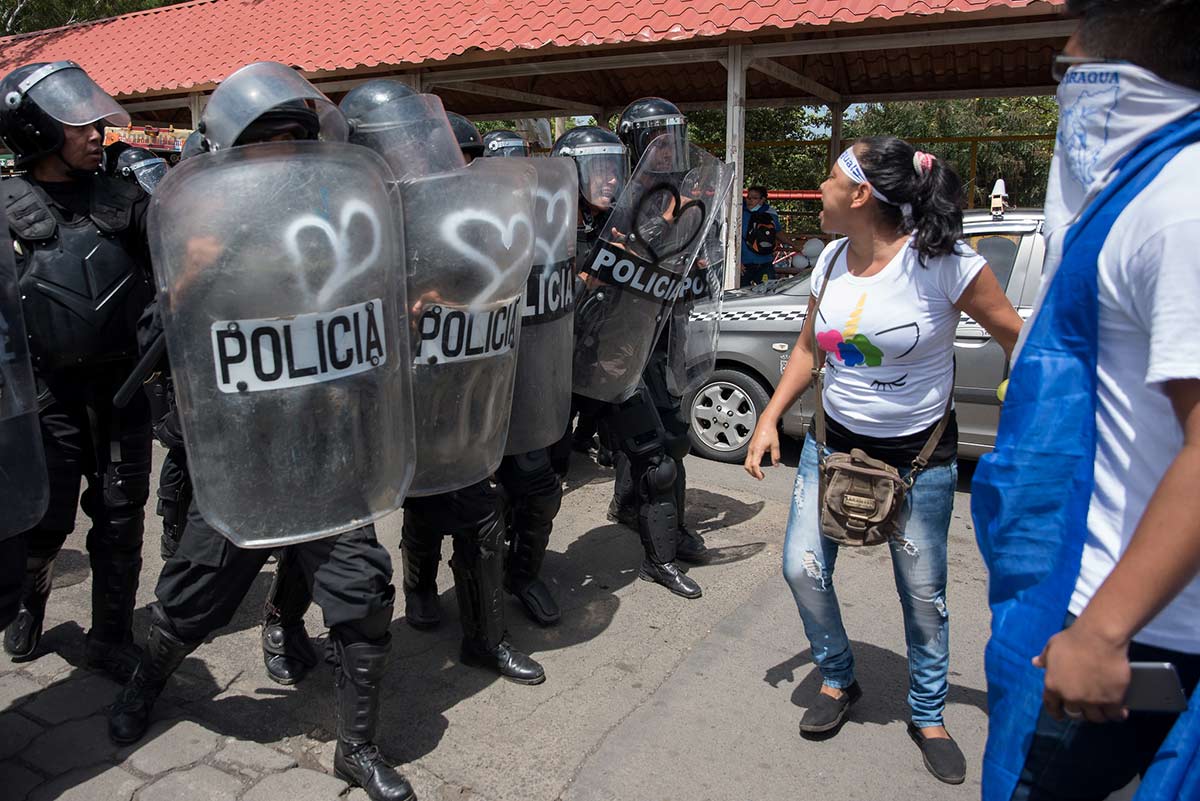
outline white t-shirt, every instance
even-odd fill
[[[827,414],[850,431],[870,437],[885,438],[914,434],[935,425],[944,413],[946,401],[953,388],[953,347],[960,314],[954,305],[987,262],[962,241],[956,254],[932,258],[922,267],[917,251],[906,244],[880,272],[870,277],[858,277],[847,273],[845,239],[836,240],[825,247],[813,269],[812,296],[819,294],[830,260],[840,251],[816,319],[818,342],[826,354],[826,375],[823,399]]]
[[[1200,174],[1200,144],[1184,149],[1124,210],[1109,233],[1098,259],[1099,322],[1097,440],[1094,487],[1088,517],[1088,538],[1070,610],[1079,615],[1124,552],[1159,482],[1182,446],[1182,429],[1161,386],[1168,380],[1200,378],[1200,207],[1196,205],[1195,175]],[[1200,653],[1200,581],[1198,577],[1134,638],[1139,643],[1189,653]]]

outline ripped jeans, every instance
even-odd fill
[[[957,479],[956,463],[927,468],[918,477],[906,500],[908,516],[904,540],[890,543],[894,575],[904,617],[910,681],[908,699],[914,724],[921,728],[941,725],[948,685],[949,645],[949,621],[946,603],[947,541]],[[839,547],[821,535],[818,523],[818,474],[817,447],[811,435],[805,439],[797,474],[784,546],[783,572],[796,601],[813,656],[827,686],[844,689],[854,682],[854,661],[832,580]]]

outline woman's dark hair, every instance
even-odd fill
[[[901,234],[916,232],[913,246],[919,253],[923,265],[929,258],[953,254],[962,235],[962,183],[955,171],[940,159],[916,159],[917,149],[907,142],[894,136],[861,137],[855,144],[855,153],[869,182],[891,202],[877,204],[883,219]],[[905,215],[905,204],[911,205],[911,215]]]

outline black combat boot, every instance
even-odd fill
[[[639,578],[660,584],[675,594],[688,599],[701,598],[702,591],[699,585],[679,569],[674,563],[677,553],[677,540],[679,528],[674,499],[658,492],[669,489],[669,485],[660,489],[654,483],[657,478],[660,484],[674,477],[669,468],[658,473],[653,466],[643,478],[643,492],[638,517],[638,529],[645,553],[645,558],[639,571]]]
[[[362,642],[343,644],[335,635],[333,641],[336,660],[335,677],[337,692],[337,742],[334,760],[334,770],[337,777],[355,786],[363,788],[371,801],[415,801],[416,796],[409,782],[382,758],[374,739],[380,712],[380,685],[386,666],[391,637],[378,642]]]
[[[541,571],[553,526],[553,521],[561,504],[562,488],[552,475],[528,487],[531,492],[519,498],[512,511],[511,538],[505,572],[505,588],[518,598],[530,618],[539,625],[548,626],[558,623],[561,618],[561,611],[549,588],[540,577]]]
[[[517,683],[532,685],[545,682],[545,672],[541,665],[527,655],[513,648],[508,641],[504,623],[503,592],[503,522],[498,515],[477,531],[456,532],[454,536],[454,556],[451,561],[464,637],[460,658],[464,664],[492,669],[504,678]]]
[[[676,541],[676,558],[680,561],[696,564],[704,564],[707,558],[708,552],[703,536],[685,527],[681,527],[677,530]]]
[[[3,649],[17,663],[33,657],[42,636],[45,611],[52,584],[53,569],[56,555],[48,557],[27,557],[20,604],[17,616],[4,631]]]
[[[401,549],[403,572],[403,590],[405,598],[405,616],[410,626],[423,630],[435,629],[441,624],[441,611],[436,579],[440,562],[441,533],[429,531],[422,524],[420,517],[405,510]]]
[[[264,621],[262,632],[264,662],[268,676],[275,683],[286,686],[298,684],[320,660],[305,629],[304,615],[313,599],[306,579],[289,549],[282,549],[277,554],[276,572],[264,608]]]
[[[186,643],[174,635],[158,610],[154,607],[145,650],[131,677],[110,709],[108,725],[110,739],[119,744],[129,744],[142,739],[148,727],[153,706],[163,689],[167,680],[183,661],[200,643]]]
[[[129,680],[141,657],[141,650],[133,643],[132,620],[142,560],[139,553],[100,553],[90,557],[92,576],[92,627],[86,636],[86,662],[89,667],[107,673],[121,683]]]

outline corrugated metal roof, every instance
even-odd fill
[[[374,67],[429,64],[474,51],[496,53],[624,43],[674,42],[737,32],[749,33],[961,12],[982,13],[1035,5],[1046,8],[1061,5],[1063,0],[812,0],[555,0],[541,2],[429,0],[198,0],[66,28],[0,39],[0,74],[30,61],[76,60],[114,96],[183,90],[213,84],[248,61],[278,60],[311,73]]]

